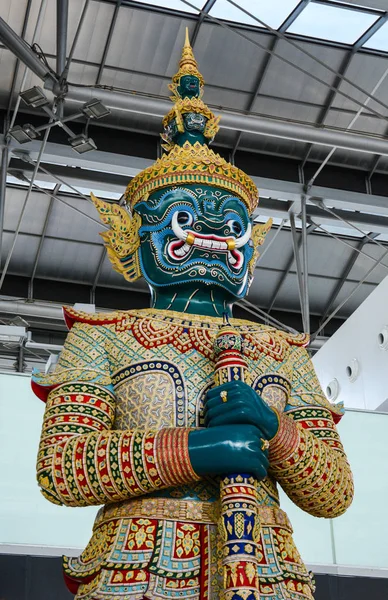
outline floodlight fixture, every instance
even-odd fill
[[[0,343],[5,343],[22,344],[27,337],[26,332],[26,328],[18,326],[10,325],[0,325]]]
[[[38,138],[40,135],[39,131],[30,124],[26,124],[22,126],[19,125],[15,126],[9,131],[9,135],[19,143],[21,144],[26,143]]]
[[[47,105],[49,101],[42,89],[38,86],[35,86],[31,88],[20,93],[20,96],[27,105],[35,108]]]
[[[84,104],[81,110],[87,117],[97,119],[103,118],[111,113],[110,109],[105,106],[99,99],[93,98],[93,99]]]
[[[84,134],[80,134],[80,135],[68,138],[72,147],[77,153],[81,154],[98,149],[93,139],[88,137]]]

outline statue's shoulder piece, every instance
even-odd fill
[[[73,327],[75,323],[84,323],[88,325],[119,325],[124,321],[128,323],[131,319],[133,319],[138,315],[139,311],[117,311],[106,313],[92,313],[76,310],[72,307],[64,306],[63,311],[65,322],[69,330]]]
[[[246,321],[240,321],[239,324],[246,343],[246,353],[255,359],[259,357],[263,352],[272,358],[278,361],[282,361],[286,360],[292,346],[303,347],[307,345],[309,341],[309,337],[305,334],[291,333],[268,326],[256,323],[250,323]]]
[[[297,414],[300,409],[303,409],[301,414],[304,419],[307,409],[323,408],[330,412],[335,423],[338,423],[344,413],[344,407],[342,402],[332,403],[329,401],[323,391],[310,356],[304,348],[300,347],[293,349],[290,360],[292,364],[293,376],[293,393],[290,399],[288,410],[293,413]]]

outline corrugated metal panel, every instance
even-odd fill
[[[321,112],[322,108],[320,105],[314,105],[306,103],[297,104],[292,99],[268,97],[260,95],[256,99],[252,111],[266,116],[279,117],[306,123],[316,123]]]
[[[268,306],[270,302],[276,287],[281,277],[281,273],[260,268],[260,265],[255,271],[255,276],[247,298],[251,302],[260,306]]]
[[[353,57],[346,73],[346,78],[353,82],[370,93],[383,75],[387,68],[387,59],[382,57],[371,55],[364,53],[356,53]],[[342,82],[339,89],[348,94],[360,102],[364,103],[367,98],[364,94],[346,82]],[[359,106],[350,100],[338,94],[337,95],[334,103],[334,107],[345,108],[355,111],[359,110]],[[383,82],[374,95],[387,105],[388,83],[388,76]],[[385,108],[371,100],[368,106],[373,109],[384,115],[388,114]]]
[[[340,277],[347,262],[352,253],[351,249],[336,241],[324,235],[310,234],[307,239],[308,243],[309,275],[328,275],[331,277]],[[291,232],[283,229],[276,238],[275,242],[269,249],[260,261],[259,265],[266,268],[274,267],[278,269],[284,270],[293,251]],[[347,240],[347,242],[355,246],[356,242]],[[265,245],[270,243],[271,238],[267,238]],[[292,270],[296,268],[294,262]]]
[[[22,222],[21,231],[32,233],[40,235],[42,233],[45,217],[49,203],[49,198],[44,194],[36,192],[32,192],[28,201]],[[12,188],[7,188],[6,195],[4,225],[4,229],[15,231],[26,195],[27,190]]]
[[[151,12],[134,9],[124,6],[120,9],[113,38],[109,50],[107,58],[107,64],[152,74],[167,75],[171,76],[176,72],[185,35],[185,27],[188,26],[191,34],[194,26],[193,21]],[[113,85],[117,85],[115,79]]]
[[[373,266],[373,261],[364,256],[360,255],[349,275],[348,279],[353,279],[354,281],[358,281],[364,278],[366,274]],[[383,278],[387,276],[388,272],[388,255],[381,262],[387,266],[385,267],[378,265],[367,279],[366,282],[377,284],[381,282]],[[378,260],[385,254],[385,250],[375,244],[371,243],[364,247],[363,251],[376,260]]]
[[[36,277],[44,277],[61,279],[75,281],[88,284],[92,283],[97,269],[101,254],[101,248],[80,243],[49,239],[45,239],[43,245],[38,267]]]
[[[206,81],[218,85],[250,92],[254,90],[259,72],[267,53],[253,43],[239,36],[234,30],[212,25],[206,23],[201,26],[194,51],[200,69]],[[245,31],[244,34],[267,47],[270,42],[271,37],[258,33]]]
[[[16,3],[15,0],[2,0],[0,4],[0,17],[4,19],[10,27],[16,31],[20,36],[22,29],[26,11],[27,5],[27,0],[18,0]]]
[[[361,285],[358,289],[340,310],[337,314],[341,317],[347,317],[359,307],[360,305],[369,295],[375,288],[371,285]],[[350,283],[346,282],[342,290],[337,299],[335,306],[339,306],[340,303],[349,296],[349,295],[355,288],[357,284],[355,283]]]
[[[39,238],[23,234],[20,234],[17,239],[10,263],[8,273],[26,276],[30,276],[32,271],[39,244]],[[1,253],[3,262],[7,257],[12,245],[14,237],[13,233],[4,232],[3,237],[2,251]]]
[[[98,71],[98,67],[73,62],[70,67],[69,74],[69,80],[73,83],[77,84],[90,85],[95,85],[96,83]]]
[[[99,233],[105,230],[103,226],[93,222],[72,210],[55,199],[47,230],[47,236],[58,237],[94,243],[102,246],[102,240]],[[94,205],[82,198],[73,198],[64,196],[63,199],[68,203],[97,220],[98,220],[98,215]]]
[[[101,80],[102,85],[110,86],[125,90],[137,91],[142,93],[168,97],[169,93],[168,86],[169,81],[167,78],[153,77],[152,75],[131,73],[124,71],[118,71],[113,68],[104,69]]]
[[[0,100],[5,106],[8,101],[9,93],[11,88],[14,71],[16,63],[16,58],[8,50],[2,49],[0,51]]]
[[[239,148],[249,150],[284,156],[290,156],[296,159],[303,159],[308,149],[308,145],[302,142],[300,142],[278,138],[244,133],[242,136]]]
[[[301,72],[292,66],[285,63],[276,57],[272,57],[271,65],[267,72],[261,88],[261,93],[271,96],[281,97],[315,103],[322,105],[325,101],[330,90],[325,85],[318,82],[308,75]],[[335,75],[288,43],[281,40],[277,45],[276,52],[288,60],[331,85],[335,82]],[[332,47],[297,41],[298,45],[307,50],[333,69],[339,69],[346,51]]]

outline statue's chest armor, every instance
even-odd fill
[[[163,427],[185,426],[194,427],[200,424],[201,407],[207,390],[212,386],[214,367],[212,361],[193,348],[183,353],[173,345],[169,343],[148,348],[139,344],[130,331],[120,335],[117,346],[110,351],[114,387],[117,400],[115,427],[121,429],[137,427],[143,429],[159,429]]]
[[[149,319],[139,319],[109,332],[106,344],[117,402],[115,428],[122,429],[130,428],[157,429],[164,427],[184,426],[193,427],[200,426],[203,402],[208,390],[214,383],[213,341],[217,331],[212,328],[185,327],[171,322],[156,322]],[[286,400],[283,392],[272,386],[264,391],[262,385],[264,375],[272,374],[287,377],[286,361],[274,359],[269,351],[261,351],[248,347],[249,353],[246,357],[248,361],[251,383],[269,404],[283,410]]]

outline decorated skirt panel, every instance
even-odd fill
[[[137,499],[138,506],[131,509],[135,515],[152,508],[155,512],[147,516],[118,516],[124,512],[124,506],[105,508],[99,515],[92,539],[79,558],[64,558],[64,567],[67,578],[79,585],[75,600],[129,600],[162,598],[204,600],[219,600],[222,593],[222,577],[220,536],[216,525],[218,508],[210,503],[199,503],[197,509],[184,502],[181,507],[170,505],[171,515],[181,516],[182,520],[155,518],[162,515],[169,505],[163,502],[147,506]],[[303,564],[292,538],[292,530],[286,515],[278,509],[262,508],[260,513],[261,527],[258,558],[259,562],[258,571],[261,596],[269,600],[288,599],[312,599],[313,583]],[[191,515],[196,519],[191,521],[184,518]]]

